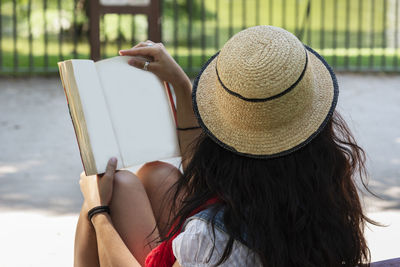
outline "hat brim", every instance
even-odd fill
[[[225,100],[234,105],[235,101],[245,101],[230,94],[221,88],[220,89],[215,69],[215,66],[218,53],[213,56],[209,60],[204,66],[195,80],[192,93],[193,108],[200,125],[210,138],[223,147],[237,154],[257,158],[271,158],[286,155],[301,148],[310,142],[325,126],[331,117],[336,106],[338,98],[339,91],[336,77],[333,71],[326,61],[315,51],[305,45],[309,60],[306,72],[312,80],[312,87],[313,96],[307,109],[297,117],[289,123],[284,123],[279,127],[274,127],[266,131],[251,131],[245,127],[241,127],[240,123],[230,121],[223,117],[220,111],[221,108],[218,100],[222,93]],[[295,88],[288,94],[296,94]],[[280,101],[278,99],[271,101]]]

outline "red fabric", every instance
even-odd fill
[[[145,267],[172,267],[176,260],[176,259],[173,253],[172,246],[172,242],[175,238],[181,232],[179,231],[170,239],[163,242],[158,246],[151,251],[147,256],[145,262]],[[219,200],[215,197],[210,199],[203,205],[196,209],[191,213],[189,217],[194,215],[199,212],[205,209],[209,206],[217,202]],[[170,231],[174,228],[172,227]]]

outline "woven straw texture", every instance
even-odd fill
[[[226,148],[243,155],[267,158],[287,154],[307,144],[324,126],[331,115],[336,104],[338,93],[336,78],[327,63],[312,49],[304,46],[294,35],[280,28],[269,26],[257,26],[245,30],[235,35],[225,44],[220,53],[210,60],[196,79],[193,91],[193,102],[195,112],[203,129],[217,142]]]

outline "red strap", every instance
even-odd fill
[[[175,234],[172,238],[163,242],[158,246],[151,251],[147,256],[145,262],[145,267],[172,267],[176,260],[176,259],[173,253],[172,246],[172,242],[176,237],[176,236],[180,234],[180,230],[179,232]],[[210,199],[203,205],[196,209],[191,213],[189,217],[190,217],[203,210],[215,203],[218,202],[218,198],[216,197]],[[172,227],[170,231],[174,228]]]
[[[173,113],[174,118],[176,127],[178,126],[177,121],[177,113],[175,105],[172,94],[171,90],[170,85],[169,83],[164,81],[164,85],[166,89],[168,97],[170,104],[171,109]]]

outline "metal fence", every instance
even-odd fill
[[[336,70],[355,71],[373,71],[400,72],[400,47],[400,0],[220,0],[162,0],[161,4],[162,24],[162,40],[169,51],[189,75],[194,75],[209,56],[213,55],[232,35],[246,27],[263,24],[280,26],[294,33],[305,43],[320,52]],[[89,58],[89,26],[87,1],[81,0],[0,0],[0,74],[7,75],[42,74],[57,73],[57,61],[73,58]],[[140,41],[147,39],[147,19],[142,15],[126,15],[108,14],[101,17],[100,27],[101,54],[103,58],[117,55],[118,48],[128,48]]]

